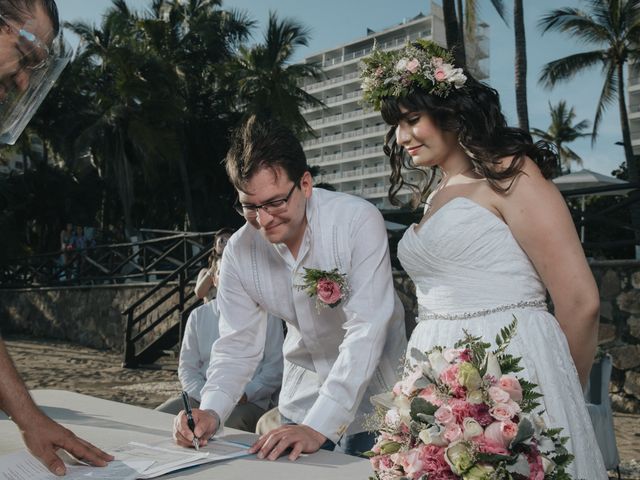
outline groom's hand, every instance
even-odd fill
[[[194,408],[192,414],[195,425],[194,432],[190,430],[185,412],[181,411],[174,419],[173,428],[173,436],[176,443],[181,446],[186,447],[192,447],[193,443],[194,433],[195,431],[195,437],[199,439],[199,446],[204,446],[208,443],[208,439],[219,429],[219,422],[218,417],[209,410],[202,410]]]
[[[326,440],[325,436],[311,428],[305,425],[284,425],[273,430],[260,437],[256,443],[249,450],[250,453],[257,453],[260,459],[266,458],[270,460],[275,460],[291,448],[288,458],[292,461],[297,459],[301,453],[314,453],[323,445]]]

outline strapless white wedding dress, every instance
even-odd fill
[[[582,391],[566,339],[556,319],[547,310],[545,304],[545,288],[531,262],[514,238],[508,226],[490,211],[466,197],[456,197],[440,208],[416,232],[415,225],[408,228],[398,246],[398,257],[415,284],[419,310],[417,325],[410,338],[407,353],[414,347],[424,352],[436,345],[450,346],[463,337],[463,328],[493,344],[500,329],[517,317],[517,332],[509,347],[510,353],[522,357],[520,364],[524,369],[516,375],[538,384],[542,399],[543,416],[548,427],[563,427],[562,435],[571,437],[566,447],[576,456],[569,470],[574,479],[608,479],[585,404]]]

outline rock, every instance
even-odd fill
[[[613,270],[608,270],[604,275],[601,281],[599,290],[601,298],[608,299],[614,298],[620,291],[620,279],[617,273]]]
[[[640,401],[635,399],[632,397],[627,397],[623,395],[615,394],[611,394],[611,400],[612,408],[614,411],[633,414],[640,413]]]
[[[616,340],[617,337],[616,326],[612,324],[606,323],[600,323],[599,327],[598,338],[598,345],[602,345]]]
[[[640,318],[632,316],[627,319],[627,324],[629,328],[629,331],[630,335],[638,339],[640,339]]]
[[[631,395],[637,399],[640,399],[640,373],[632,371],[627,371],[625,375],[624,392]]]
[[[609,352],[612,358],[612,363],[614,367],[620,370],[629,370],[640,366],[640,346],[636,345],[625,345],[609,349]],[[640,399],[640,390],[638,390],[639,394],[638,396]],[[626,372],[630,374],[634,372]],[[625,383],[625,390],[626,388],[626,381]],[[640,374],[636,374],[640,377]]]
[[[617,300],[617,304],[620,310],[630,313],[635,314],[640,314],[640,291],[634,290],[630,291],[624,292],[618,295]]]

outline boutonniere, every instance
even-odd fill
[[[337,306],[347,297],[349,290],[346,280],[346,274],[340,273],[336,267],[331,271],[309,268],[304,268],[305,272],[303,278],[304,284],[296,286],[301,290],[304,290],[311,297],[316,297],[316,306],[319,310],[321,307],[329,307],[333,308]]]

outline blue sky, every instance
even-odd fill
[[[309,47],[300,49],[295,59],[301,59],[315,53],[364,36],[367,28],[379,30],[392,26],[421,12],[427,14],[430,10],[429,0],[238,0],[223,0],[223,8],[244,10],[258,23],[252,34],[255,42],[261,41],[270,10],[278,12],[279,17],[291,17],[309,28],[311,35]],[[595,69],[549,91],[539,86],[537,81],[542,65],[563,56],[588,49],[565,36],[553,33],[541,35],[536,25],[542,14],[560,6],[583,6],[586,2],[578,0],[538,0],[534,2],[524,2],[527,40],[528,68],[528,97],[530,126],[546,130],[550,121],[548,103],[554,104],[563,99],[576,110],[576,122],[586,118],[592,122],[603,81],[599,69]],[[482,0],[479,12],[481,19],[490,25],[490,84],[500,92],[503,108],[510,124],[516,124],[514,81],[514,43],[511,16],[511,1],[505,1],[509,27],[500,19],[487,0]],[[612,104],[603,118],[597,142],[592,149],[590,139],[576,141],[570,145],[584,160],[584,167],[608,175],[623,162],[623,148],[614,144],[621,139],[617,104]],[[57,0],[63,21],[83,20],[92,23],[100,23],[102,13],[111,5],[111,0]],[[143,10],[150,4],[149,0],[127,0],[132,9]]]

